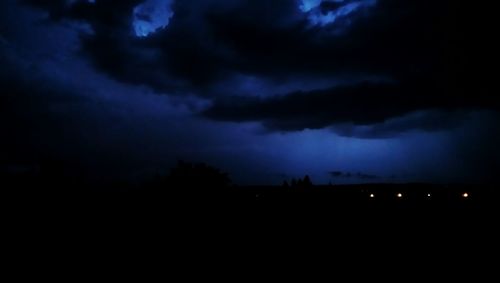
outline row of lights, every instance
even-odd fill
[[[461,196],[464,198],[469,198],[469,194],[467,193],[463,193]],[[396,194],[397,198],[403,198],[403,194],[402,193],[398,193]],[[370,198],[375,198],[375,194],[371,193],[370,196]],[[432,196],[429,192],[427,195],[427,197],[431,198],[430,197]]]

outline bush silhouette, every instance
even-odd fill
[[[300,188],[298,189],[305,188],[310,188],[314,186],[309,176],[307,175],[302,179],[295,179],[295,178],[291,180],[291,187],[294,188]],[[285,181],[283,185],[285,187],[289,186],[287,185],[289,184]]]
[[[306,175],[303,180],[302,183],[303,186],[306,187],[311,187],[313,186],[312,181],[311,181],[309,176],[307,175]]]

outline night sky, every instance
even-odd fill
[[[469,1],[420,0],[20,0],[2,0],[0,6],[0,171],[16,171],[44,165],[48,160],[56,161],[96,179],[140,179],[165,171],[178,161],[205,162],[228,172],[236,184],[279,184],[284,180],[309,174],[314,183],[417,182],[496,182],[500,166],[500,116],[496,93],[497,75],[491,54],[498,53],[491,43],[495,33],[494,10],[486,4]]]

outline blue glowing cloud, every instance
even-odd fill
[[[318,7],[319,7],[322,2],[322,0],[302,0],[300,6],[299,4],[299,9],[304,12],[308,12]]]
[[[299,4],[299,9],[304,13],[306,13],[309,20],[312,25],[317,26],[324,26],[334,24],[341,20],[345,20],[354,13],[364,8],[369,8],[374,6],[377,4],[377,0],[357,0],[353,1],[345,0],[301,0]],[[330,3],[335,4],[336,8],[325,11],[321,7],[323,3]]]
[[[133,13],[133,28],[136,36],[141,37],[146,37],[160,29],[166,28],[174,14],[171,7],[173,0],[147,0],[134,8]]]

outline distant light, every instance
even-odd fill
[[[370,194],[370,198],[374,198],[376,196],[374,194]]]
[[[463,193],[462,197],[464,198],[468,198],[469,196],[469,194],[467,193]]]
[[[432,197],[431,196],[430,192],[429,194],[427,194],[428,197]]]
[[[404,196],[400,193],[398,193],[397,196],[398,198],[402,198]]]

